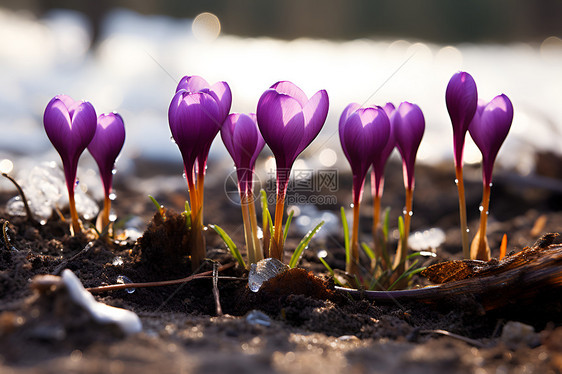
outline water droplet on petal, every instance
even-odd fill
[[[460,180],[456,179],[454,180],[455,184],[458,184],[460,182],[458,181]]]
[[[352,202],[350,205],[350,208],[354,208],[354,204]]]
[[[116,283],[119,284],[128,284],[133,283],[129,278],[123,275],[119,275],[117,278]],[[125,290],[130,294],[135,292],[136,289],[134,288],[126,288]]]
[[[479,211],[481,212],[485,209],[484,208],[481,204],[479,207]]]
[[[109,194],[109,199],[112,200],[112,201],[116,199],[116,194],[112,192],[112,193]]]
[[[113,168],[115,169],[112,169],[112,173],[114,176],[117,172],[117,169]]]

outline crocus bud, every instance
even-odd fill
[[[56,95],[48,104],[44,113],[44,124],[45,130],[51,142],[61,157],[65,174],[66,183],[69,192],[73,192],[75,183],[79,157],[91,141],[96,131],[96,125],[97,119],[95,111],[93,107],[89,102],[81,101],[75,101],[70,97],[66,95]]]
[[[472,138],[480,150],[482,154],[483,180],[485,185],[491,184],[493,167],[496,157],[510,129],[513,118],[513,107],[511,102],[507,96],[503,94],[497,96],[488,103],[480,100],[478,104],[478,109],[469,127],[469,131]]]
[[[361,199],[361,195],[366,174],[370,166],[375,160],[381,156],[383,150],[387,144],[390,132],[390,122],[386,113],[381,107],[375,107],[361,108],[359,104],[352,103],[345,108],[340,118],[339,125],[339,130],[340,140],[343,151],[351,166],[353,178],[353,200],[355,204]]]
[[[466,132],[476,111],[478,99],[477,88],[474,80],[471,75],[465,72],[458,72],[451,77],[446,90],[446,104],[453,127],[454,149],[454,158],[456,167],[462,167],[462,162]]]
[[[247,114],[233,113],[228,116],[223,125],[221,131],[221,136],[224,144],[234,161],[237,170],[240,190],[244,193],[252,189],[252,176],[257,158],[264,146],[265,142],[257,126],[256,115],[253,113]]]
[[[404,173],[404,184],[407,190],[413,189],[414,185],[414,169],[416,156],[425,128],[425,122],[423,114],[421,110],[417,105],[406,102],[402,102],[392,115],[391,120],[397,147],[402,157]]]
[[[290,169],[296,158],[317,136],[323,125],[327,116],[329,102],[327,93],[324,89],[319,91],[309,100],[304,92],[291,82],[283,81],[275,83],[260,97],[257,108],[257,117],[258,125],[263,137],[275,156],[278,169]]]
[[[114,164],[116,159],[120,152],[123,146],[125,138],[125,129],[122,117],[116,113],[102,114],[97,118],[97,128],[94,137],[88,146],[88,150],[96,161],[99,169],[104,189],[105,196],[109,195],[111,190]]]
[[[210,145],[222,125],[219,107],[216,98],[208,92],[204,92],[190,93],[186,90],[180,89],[173,98],[168,113],[170,129],[173,137],[180,150],[183,158],[185,171],[188,182],[192,183],[194,179],[194,165],[197,158],[207,158]]]
[[[182,99],[187,105],[194,104],[199,100],[193,101],[189,99],[190,95],[199,93],[208,95],[213,98],[216,104],[216,113],[214,108],[205,114],[209,118],[198,121],[192,122],[194,113],[190,115],[186,115],[186,121],[181,126],[175,120],[174,127],[183,126],[187,127],[183,132],[189,132],[196,138],[192,139],[197,145],[195,152],[195,158],[198,158],[199,173],[204,173],[206,163],[208,155],[212,142],[229,113],[231,105],[232,97],[231,91],[229,85],[225,82],[220,82],[210,85],[206,80],[199,76],[184,76],[180,81],[176,89],[176,95],[181,91],[186,91],[182,95]],[[178,110],[175,114],[181,116],[184,110]],[[203,125],[210,122],[207,119],[212,117],[213,124]],[[201,103],[204,105],[200,108],[204,111],[208,104]],[[172,134],[175,138],[174,132],[178,133],[178,130],[172,130]],[[170,109],[175,106],[173,99]],[[186,170],[186,175],[192,171]],[[172,128],[172,121],[169,126]],[[202,133],[197,132],[202,129]]]
[[[374,194],[380,197],[382,194],[382,190],[381,186],[384,174],[385,165],[390,155],[394,149],[396,143],[392,126],[389,127],[390,130],[388,139],[386,143],[379,156],[375,157],[372,165],[373,167],[372,179]],[[383,108],[389,119],[392,115],[395,110],[395,108],[393,104],[389,102]]]

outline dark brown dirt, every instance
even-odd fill
[[[137,283],[182,278],[191,274],[183,216],[172,211],[180,211],[187,192],[182,190],[165,196],[150,190],[141,195],[121,185],[120,197],[115,206],[120,216],[138,215],[149,225],[142,239],[109,243],[97,240],[90,246],[87,236],[70,237],[66,224],[54,217],[44,226],[30,224],[22,217],[10,217],[0,208],[0,226],[7,221],[8,244],[0,234],[0,373],[54,372],[117,373],[121,372],[198,373],[209,372],[238,373],[243,371],[260,372],[402,372],[406,373],[497,372],[562,372],[562,316],[559,300],[537,302],[536,308],[520,308],[515,299],[508,307],[486,312],[477,300],[468,296],[438,305],[399,302],[388,304],[353,299],[337,292],[314,254],[319,245],[313,241],[304,254],[301,266],[264,285],[258,294],[249,290],[245,278],[247,272],[236,265],[220,275],[239,278],[219,280],[220,302],[224,315],[218,316],[211,279],[200,279],[178,285],[136,289],[133,294],[123,290],[96,294],[98,301],[136,311],[143,323],[143,332],[126,338],[113,328],[98,326],[57,292],[38,295],[30,289],[30,280],[37,274],[57,274],[65,268],[72,270],[88,288],[113,283],[122,274]],[[562,232],[562,192],[544,188],[524,178],[499,172],[493,188],[488,241],[496,257],[503,233],[508,233],[509,251],[518,251],[531,244],[544,232]],[[413,229],[439,227],[446,231],[446,241],[438,250],[438,258],[425,261],[426,265],[460,257],[456,192],[450,167],[417,167]],[[243,243],[239,208],[227,201],[220,185],[207,190],[206,219],[222,226],[238,244]],[[399,165],[389,165],[383,205],[393,206],[392,223],[400,212],[403,198]],[[470,227],[474,230],[477,224],[480,193],[477,170],[467,170],[467,197]],[[207,231],[208,260],[200,271],[210,270],[214,261],[225,264],[234,261],[218,237]],[[329,264],[335,268],[344,268],[340,233],[326,241]],[[515,334],[515,340],[502,337],[503,326],[515,320],[534,327],[535,333]],[[168,208],[166,222],[159,221],[153,206],[145,196],[150,193]],[[349,204],[349,179],[344,178],[337,193],[339,205]],[[245,317],[252,310],[264,311],[270,319],[265,325],[253,323]],[[366,195],[362,231],[367,234],[370,229],[369,199]],[[291,230],[287,246],[294,247],[299,239]],[[15,193],[0,195],[0,206],[4,204]],[[339,206],[326,206],[322,208],[337,210]],[[443,331],[457,335],[445,336]]]

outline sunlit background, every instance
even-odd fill
[[[233,93],[232,111],[254,112],[261,93],[278,80],[292,80],[310,96],[320,89],[326,89],[331,100],[327,123],[317,139],[300,159],[296,167],[347,167],[337,137],[337,121],[342,110],[350,102],[381,105],[390,100],[396,104],[405,100],[419,104],[426,116],[426,132],[419,153],[420,161],[431,164],[452,161],[452,132],[443,97],[448,80],[458,70],[470,71],[477,83],[480,97],[488,100],[500,93],[506,93],[514,103],[515,115],[512,130],[498,158],[499,164],[525,175],[534,172],[534,155],[537,150],[561,153],[562,135],[562,1],[420,1],[318,0],[260,1],[256,0],[156,1],[15,1],[4,1],[0,13],[0,167],[5,171],[23,169],[41,160],[59,160],[42,129],[42,113],[50,98],[61,93],[92,102],[98,114],[117,111],[124,117],[127,133],[126,143],[117,167],[122,175],[143,173],[138,167],[145,161],[181,164],[180,152],[171,141],[167,120],[167,109],[178,80],[185,75],[201,75],[211,83],[221,80],[228,81]],[[217,169],[233,167],[218,137],[211,150],[211,165]],[[479,150],[468,141],[465,158],[468,163],[480,162]]]

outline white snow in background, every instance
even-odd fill
[[[525,174],[532,171],[534,150],[539,148],[560,153],[562,121],[562,41],[551,37],[540,45],[517,44],[501,45],[465,45],[449,46],[396,41],[357,40],[351,41],[335,41],[302,39],[284,41],[267,38],[246,38],[223,35],[214,40],[198,40],[191,32],[191,19],[178,20],[162,16],[146,16],[123,10],[112,11],[104,21],[100,44],[93,50],[88,49],[90,29],[83,15],[69,11],[54,11],[41,19],[0,9],[0,159],[26,153],[35,162],[42,160],[59,160],[42,128],[43,111],[50,98],[61,93],[92,102],[98,114],[116,111],[124,116],[127,133],[125,147],[116,168],[126,170],[132,158],[139,157],[180,162],[180,153],[170,139],[166,112],[178,80],[184,75],[201,75],[211,83],[221,80],[228,81],[233,93],[232,111],[253,112],[261,93],[277,80],[291,80],[310,96],[320,89],[327,89],[330,99],[330,109],[327,122],[318,138],[305,153],[310,165],[321,164],[312,159],[324,149],[332,149],[330,165],[348,168],[339,144],[337,124],[340,113],[348,103],[383,104],[389,100],[396,104],[405,100],[416,103],[422,108],[426,119],[426,131],[419,153],[419,159],[427,164],[452,159],[452,131],[445,105],[444,94],[449,79],[458,69],[470,72],[476,80],[481,98],[490,99],[501,92],[507,94],[514,103],[515,115],[511,132],[498,156],[498,162]],[[218,138],[211,149],[211,158],[226,160],[227,154]],[[468,137],[466,156],[467,162],[479,162],[479,152]],[[30,162],[13,162],[15,171]],[[82,158],[92,165],[89,155]]]

